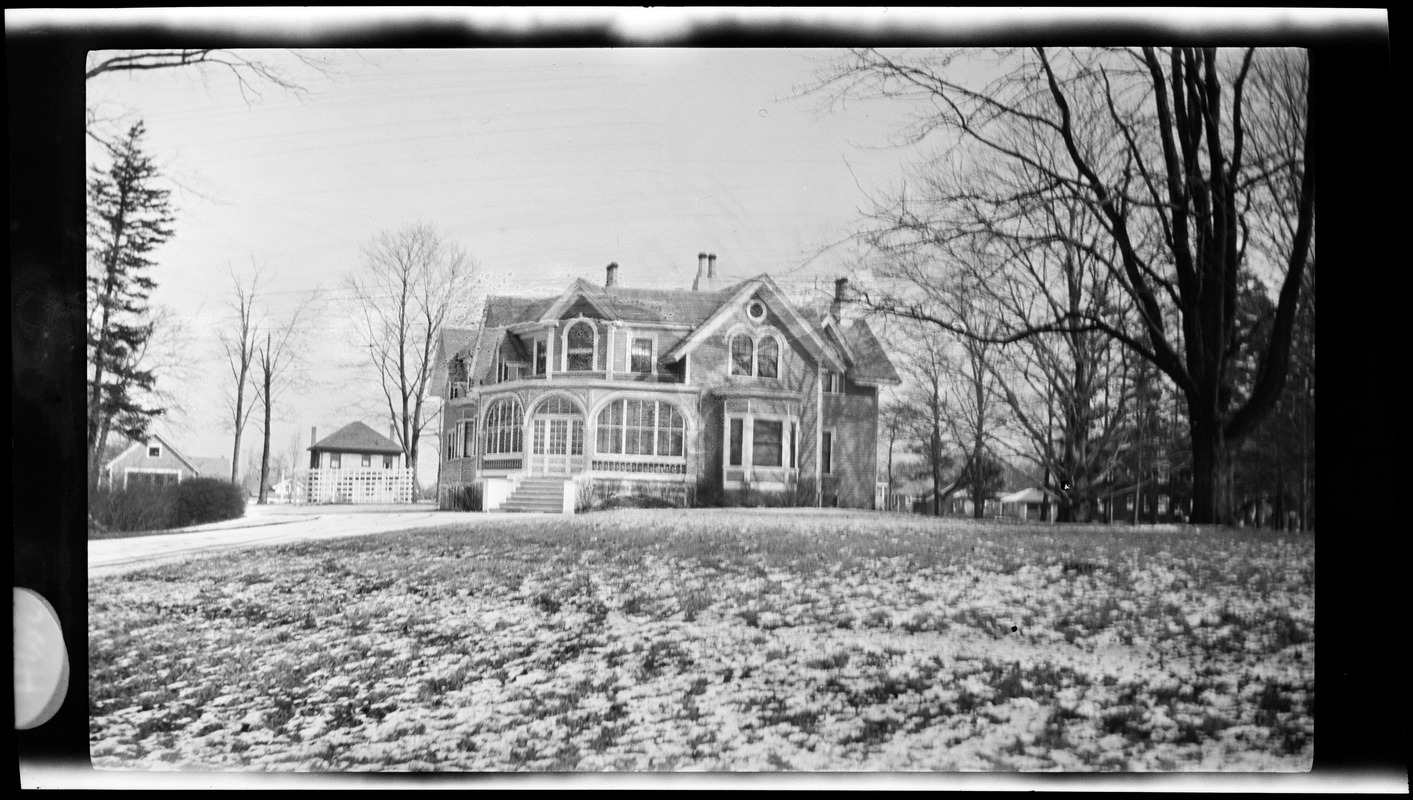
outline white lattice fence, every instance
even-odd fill
[[[308,471],[306,503],[400,504],[407,504],[413,501],[414,480],[412,469],[360,469],[322,469]]]

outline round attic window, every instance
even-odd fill
[[[752,300],[747,307],[747,314],[752,321],[759,322],[764,319],[766,312],[764,304],[758,300]]]

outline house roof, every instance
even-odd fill
[[[844,332],[855,359],[855,381],[862,383],[881,383],[893,385],[901,384],[901,380],[886,352],[869,327],[863,320],[857,320]]]
[[[860,383],[897,385],[901,381],[887,354],[864,320],[845,325],[834,324],[839,340],[824,333],[823,318],[829,314],[828,306],[793,304],[768,275],[764,274],[715,291],[652,289],[619,286],[605,287],[578,278],[557,296],[539,298],[501,295],[486,298],[482,328],[444,329],[440,336],[434,385],[445,384],[447,364],[458,355],[470,364],[468,379],[488,379],[494,360],[491,356],[508,337],[519,360],[528,362],[531,357],[519,337],[509,334],[534,325],[573,316],[581,302],[588,305],[588,312],[629,323],[681,324],[696,329],[663,357],[664,361],[679,360],[716,331],[727,318],[753,296],[760,294],[790,329],[789,333],[834,369],[852,368],[854,379]]]
[[[1042,502],[1047,494],[1053,496],[1053,493],[1048,492],[1037,487],[1030,487],[1014,493],[1002,496],[999,502],[1006,503],[1038,503]]]
[[[378,433],[362,422],[352,422],[306,449],[314,451],[364,452],[369,453],[402,454],[402,449],[388,438]]]
[[[191,468],[194,473],[201,474],[201,470],[193,459],[187,457],[180,452],[178,448],[174,447],[165,435],[152,431],[144,442],[133,441],[114,456],[103,466],[105,470],[111,469],[114,464],[137,448],[144,447],[153,440],[160,442],[170,454]]]

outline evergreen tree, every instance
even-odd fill
[[[171,237],[172,214],[167,191],[156,186],[160,174],[152,158],[141,149],[144,126],[140,122],[132,126],[124,138],[108,147],[111,163],[105,168],[94,167],[88,185],[88,396],[87,445],[90,491],[97,487],[102,454],[111,431],[139,440],[147,436],[149,423],[164,410],[153,406],[148,395],[155,388],[156,375],[142,365],[153,329],[148,298],[156,285],[149,273],[154,264],[150,254]]]

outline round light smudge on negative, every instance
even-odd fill
[[[50,603],[34,591],[22,588],[14,588],[14,693],[17,731],[37,727],[52,718],[65,699],[69,675],[69,662],[59,619]]]

